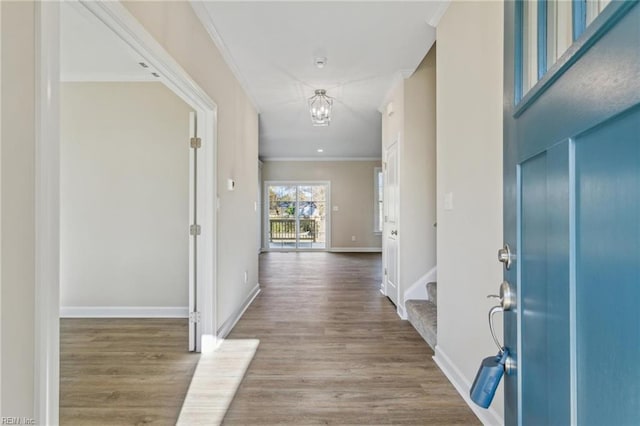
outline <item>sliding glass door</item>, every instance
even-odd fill
[[[329,184],[324,182],[290,182],[285,183],[265,182],[265,197],[268,201],[268,209],[265,227],[267,246],[270,250],[311,249],[316,249],[320,250],[328,248],[329,222],[328,217],[329,193]]]

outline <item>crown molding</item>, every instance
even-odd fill
[[[255,99],[249,90],[246,80],[240,71],[224,41],[215,27],[213,20],[208,10],[205,2],[190,0],[189,2],[193,10],[201,23],[220,52],[225,62],[249,99],[258,114],[260,114],[260,109]]]
[[[445,0],[440,2],[437,10],[433,16],[425,22],[429,25],[433,27],[436,29],[440,21],[446,12],[450,4],[450,0]]]
[[[127,73],[115,74],[117,73],[88,72],[78,73],[73,72],[69,73],[62,73],[60,77],[60,82],[150,82],[163,83],[159,78],[149,75],[142,75],[139,73],[125,74]]]
[[[378,110],[380,113],[384,113],[385,108],[388,103],[392,97],[392,93],[396,86],[398,84],[402,81],[409,78],[415,71],[415,69],[403,69],[396,72],[393,76],[386,93],[383,99],[383,102],[379,105]]]

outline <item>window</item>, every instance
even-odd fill
[[[519,74],[516,83],[516,104],[532,89],[554,65],[570,46],[611,2],[611,0],[582,0],[578,1],[556,0],[523,0],[516,3],[519,38],[516,42],[519,56]]]
[[[382,233],[383,229],[383,222],[384,224],[383,213],[384,179],[384,175],[381,167],[376,167],[374,170],[374,233]]]
[[[326,249],[328,245],[328,223],[327,206],[329,202],[329,183],[286,182],[278,183],[266,181],[265,186],[265,201],[268,200],[269,206],[265,223],[267,235],[267,249]]]

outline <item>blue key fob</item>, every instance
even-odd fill
[[[482,362],[474,381],[470,391],[470,397],[474,403],[483,408],[488,408],[493,400],[496,391],[504,372],[504,364],[509,353],[505,350],[497,355],[485,358]]]

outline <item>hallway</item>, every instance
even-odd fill
[[[432,360],[433,352],[408,322],[399,319],[392,304],[379,293],[381,262],[380,254],[284,253],[265,253],[260,256],[260,280],[262,292],[249,308],[228,338],[233,339],[256,338],[260,340],[259,349],[225,417],[224,424],[411,424],[415,425],[440,424],[479,424],[478,420]]]

